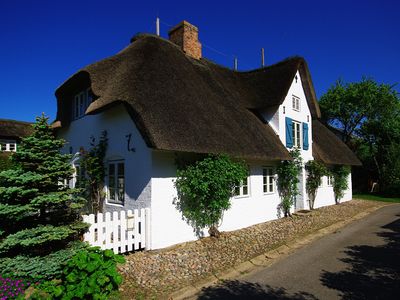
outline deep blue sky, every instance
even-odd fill
[[[359,81],[363,75],[372,77],[379,82],[394,84],[399,81],[400,61],[400,1],[393,0],[369,1],[309,1],[305,0],[265,1],[164,1],[104,1],[8,0],[0,3],[0,118],[34,121],[35,116],[45,112],[53,121],[56,113],[55,89],[77,70],[90,63],[112,55],[128,45],[130,39],[136,32],[155,32],[155,19],[158,14],[162,22],[161,33],[165,38],[169,28],[167,24],[174,25],[184,19],[199,27],[200,40],[203,44],[203,56],[229,67],[233,64],[232,55],[238,56],[240,71],[260,67],[260,48],[265,47],[267,64],[273,64],[289,56],[298,55],[304,56],[309,65],[318,98],[339,78],[349,81]],[[207,47],[214,48],[225,55],[220,54]]]

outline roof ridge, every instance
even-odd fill
[[[25,121],[10,119],[6,119],[0,118],[0,121],[15,122],[15,123],[28,124],[33,124],[34,122]]]

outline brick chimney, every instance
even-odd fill
[[[181,47],[185,54],[191,57],[199,60],[202,56],[201,44],[198,39],[198,28],[186,21],[183,21],[177,25],[169,31],[169,37],[170,41],[176,44]]]

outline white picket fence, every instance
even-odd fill
[[[84,234],[84,241],[86,241],[93,246],[98,246],[104,249],[112,249],[116,253],[123,253],[136,250],[143,249],[147,250],[151,249],[150,234],[150,208],[146,208],[138,210],[137,209],[110,213],[110,212],[86,215],[83,215],[83,221],[87,223],[91,224],[88,232]]]

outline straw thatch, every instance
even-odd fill
[[[32,123],[20,121],[3,119],[0,119],[0,138],[7,139],[14,139],[18,140],[31,134],[33,131]]]

